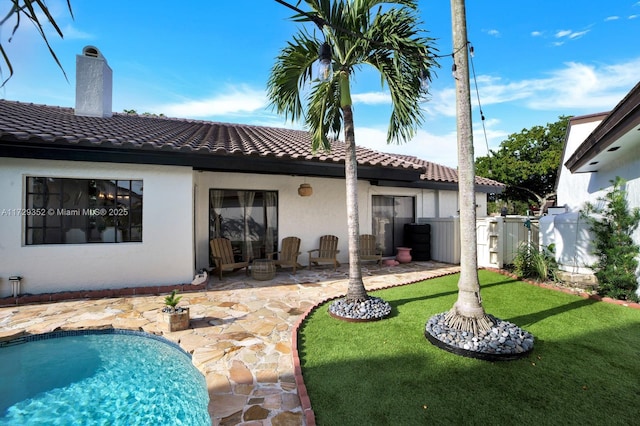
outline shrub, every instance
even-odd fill
[[[598,292],[601,295],[623,300],[637,301],[638,297],[636,293],[638,286],[637,278],[638,260],[640,248],[632,239],[632,234],[640,224],[640,208],[629,209],[626,197],[626,192],[623,188],[625,181],[617,176],[612,182],[612,188],[605,196],[597,198],[600,202],[598,206],[586,202],[583,214],[589,223],[594,236],[594,249],[593,254],[599,259],[591,267],[594,271],[599,283]]]
[[[523,242],[519,247],[513,261],[514,273],[521,278],[532,278],[541,281],[552,280],[556,281],[556,275],[558,268],[554,255],[554,244],[539,249],[535,243],[531,242]]]

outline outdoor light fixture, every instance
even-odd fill
[[[332,57],[331,49],[330,45],[325,41],[320,47],[319,52],[319,76],[322,81],[327,81],[330,79],[332,71],[332,67],[331,63]]]
[[[11,284],[12,284],[13,296],[15,299],[20,293],[20,285],[22,278],[22,276],[10,276],[8,279]]]

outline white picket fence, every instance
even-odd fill
[[[537,244],[539,240],[539,226],[537,218],[524,216],[507,216],[505,217],[489,217],[478,219],[476,223],[478,256],[478,266],[501,268],[505,265],[512,263],[519,246],[523,243],[530,241]],[[460,227],[458,216],[448,218],[421,218],[416,222],[431,224],[431,258],[436,261],[456,264],[460,264]],[[525,226],[528,220],[531,227]]]

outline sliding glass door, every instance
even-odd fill
[[[278,216],[277,209],[277,191],[228,190],[210,189],[209,239],[222,237],[227,238],[231,241],[234,252],[238,258],[249,259],[264,258],[266,254],[277,251],[278,238],[277,229]]]
[[[391,256],[396,254],[395,248],[404,244],[403,240],[404,224],[415,222],[415,201],[414,197],[404,196],[396,196],[374,195],[372,199],[372,230],[377,239],[378,244],[383,250],[384,256]]]

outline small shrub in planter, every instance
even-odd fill
[[[162,320],[165,330],[170,332],[184,330],[188,328],[190,319],[189,314],[189,308],[181,307],[177,306],[183,296],[177,296],[177,290],[173,290],[170,295],[165,297],[165,306],[162,310]]]

